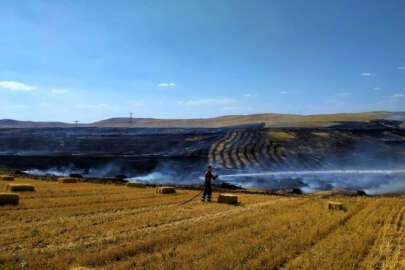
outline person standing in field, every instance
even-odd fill
[[[211,201],[212,191],[212,181],[216,179],[218,176],[212,174],[212,167],[210,164],[205,172],[204,193],[203,191],[202,202],[206,201],[205,200],[205,197],[207,197],[207,201],[209,202]]]

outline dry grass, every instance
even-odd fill
[[[291,141],[296,139],[296,135],[295,134],[291,132],[277,131],[269,131],[268,134],[269,135],[277,140],[286,141]]]
[[[179,203],[196,195],[197,191],[177,189],[177,193],[167,196],[156,194],[154,188],[132,189],[122,186],[84,183],[77,185],[61,185],[56,182],[37,181],[17,178],[16,183],[25,182],[37,186],[37,193],[21,193],[19,206],[0,206],[0,269],[70,269],[77,266],[87,267],[91,269],[402,269],[405,256],[405,198],[377,198],[334,195],[330,198],[311,196],[297,196],[293,197],[237,194],[241,205],[202,203],[197,199],[180,207]],[[327,202],[332,199],[341,202],[347,207],[347,211],[328,211]],[[0,190],[8,184],[0,182]]]
[[[325,132],[312,132],[312,134],[317,136],[324,137],[329,137],[329,133]]]

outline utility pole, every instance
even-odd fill
[[[79,127],[78,126],[79,121],[77,120],[74,121],[75,125],[75,128]]]
[[[130,112],[130,122],[129,120],[130,127],[132,127],[133,121],[133,114],[134,113]]]

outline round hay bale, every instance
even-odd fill
[[[15,180],[14,177],[10,176],[2,176],[1,179],[3,181],[14,181]]]
[[[238,196],[233,194],[219,194],[218,199],[218,203],[224,203],[233,204],[237,204],[238,202]]]
[[[6,190],[14,192],[34,191],[35,191],[35,187],[33,185],[27,184],[9,184],[6,186]]]
[[[176,193],[176,189],[173,187],[161,186],[163,187],[157,187],[156,189],[156,193],[165,194],[171,194]]]
[[[15,193],[0,193],[0,205],[5,205],[9,204],[16,205],[19,203],[19,195]]]
[[[142,188],[146,188],[146,185],[144,183],[140,182],[129,182],[125,185],[128,187]]]
[[[69,178],[66,177],[58,179],[58,182],[61,183],[77,183],[78,181],[78,180],[74,178]]]

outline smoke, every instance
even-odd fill
[[[183,161],[166,161],[164,162],[160,162],[155,169],[151,172],[147,174],[140,175],[128,178],[125,180],[132,181],[140,181],[145,182],[151,184],[174,184],[178,185],[193,184],[197,184],[201,183],[200,177],[203,173],[204,165],[197,163],[191,163]]]
[[[71,174],[80,174],[86,177],[95,177],[93,178],[101,177],[99,178],[108,177],[114,177],[122,172],[122,168],[117,164],[112,162],[87,169],[83,169],[77,168],[71,164],[69,166],[61,167],[54,167],[46,170],[32,169],[25,170],[24,172],[33,175],[44,176],[49,175],[62,177],[63,176],[68,176]]]
[[[343,188],[353,190],[364,190],[369,194],[378,194],[405,191],[405,170],[397,169],[399,170],[336,170],[292,171],[269,172],[251,173],[245,173],[222,175],[221,179],[233,184],[238,184],[244,187],[281,188],[300,188],[305,192],[312,192],[320,190],[329,190],[335,188]]]

